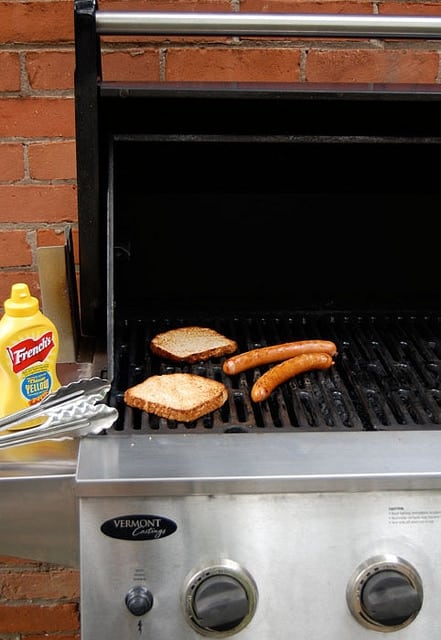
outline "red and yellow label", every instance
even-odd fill
[[[55,345],[52,331],[48,331],[36,340],[29,338],[23,339],[11,347],[7,347],[7,351],[12,363],[12,369],[14,373],[18,373],[39,362],[43,362],[49,355]]]

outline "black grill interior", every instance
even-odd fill
[[[96,105],[96,113],[77,91],[79,210],[82,327],[87,335],[106,340],[114,378],[110,400],[121,412],[113,433],[255,431],[347,431],[397,429],[438,429],[441,422],[439,397],[441,290],[441,197],[436,152],[441,142],[441,94],[438,86],[381,86],[333,87],[281,85],[98,84],[94,79],[87,95]],[[297,377],[275,391],[267,402],[257,405],[250,401],[251,384],[262,372],[256,369],[231,379],[223,375],[220,360],[182,368],[150,356],[149,341],[158,332],[192,323],[212,327],[237,341],[241,350],[306,338],[334,339],[340,351],[331,370],[315,371]],[[230,397],[222,409],[192,424],[171,423],[123,406],[123,391],[152,374],[184,369],[224,381]]]
[[[201,433],[275,431],[347,431],[374,430],[439,429],[441,424],[441,402],[439,386],[441,371],[441,315],[385,314],[379,317],[369,314],[294,314],[284,313],[276,316],[260,314],[217,318],[199,316],[192,319],[194,323],[212,327],[236,340],[241,351],[267,345],[310,338],[331,339],[339,346],[335,364],[330,370],[309,372],[298,376],[278,388],[267,401],[257,404],[250,400],[250,390],[254,381],[267,367],[256,369],[231,377],[224,375],[219,358],[194,365],[178,365],[158,358],[150,353],[149,342],[155,333],[189,323],[168,318],[154,320],[138,319],[124,322],[118,328],[116,374],[113,382],[111,403],[119,409],[120,417],[113,433],[175,432],[180,433],[196,432]],[[123,401],[124,390],[152,374],[177,372],[192,372],[225,382],[229,391],[229,399],[221,409],[191,423],[169,421],[126,406]]]
[[[441,220],[433,213],[441,203],[429,145],[389,142],[351,143],[346,140],[325,143],[259,138],[217,136],[215,140],[200,135],[175,139],[140,137],[118,138],[113,144],[111,193],[113,206],[115,303],[118,315],[125,316],[128,310],[170,308],[176,312],[180,308],[236,308],[260,310],[299,309],[415,308],[439,303],[441,263]]]

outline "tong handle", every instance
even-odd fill
[[[13,425],[17,425],[26,420],[46,415],[52,410],[58,408],[61,404],[66,405],[71,403],[80,398],[84,398],[89,404],[103,401],[111,386],[108,380],[97,377],[88,379],[84,379],[59,387],[54,393],[50,394],[40,402],[35,405],[10,414],[0,420],[0,431],[8,429]]]
[[[56,440],[77,437],[90,434],[97,434],[106,429],[110,428],[116,420],[118,416],[118,410],[103,404],[94,408],[94,413],[82,418],[67,422],[59,423],[52,425],[45,424],[16,433],[12,433],[0,438],[0,449],[29,444],[45,440]]]

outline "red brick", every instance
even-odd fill
[[[20,180],[24,177],[24,166],[23,145],[18,143],[0,143],[0,182],[10,182]]]
[[[69,141],[55,141],[39,143],[31,143],[28,148],[28,157],[30,177],[37,180],[72,179],[76,179],[76,149],[75,140]]]
[[[136,49],[122,52],[114,52],[103,55],[102,63],[103,75],[104,80],[111,81],[115,80],[132,81],[159,81],[160,77],[159,72],[159,51],[151,50]]]
[[[167,51],[166,79],[170,81],[182,80],[189,81],[220,81],[281,82],[298,81],[300,77],[300,51],[296,49],[251,49],[245,48],[229,49],[178,48]]]
[[[79,626],[79,619],[78,604],[74,603],[48,605],[32,604],[22,604],[18,605],[0,604],[0,633],[17,633],[42,631],[47,633],[58,631],[76,631]]]
[[[18,91],[20,88],[20,62],[18,53],[14,52],[0,52],[0,67],[1,71],[0,76],[0,91]]]
[[[378,7],[378,11],[380,14],[403,15],[441,15],[441,6],[439,2],[403,2],[399,1],[398,3],[390,2],[379,3]]]
[[[106,11],[181,11],[185,12],[189,11],[208,12],[231,12],[231,6],[228,0],[100,0],[100,9]]]
[[[74,111],[74,102],[72,98],[66,97],[51,97],[17,98],[0,98],[0,137],[71,137],[75,136]]]
[[[53,570],[41,572],[28,572],[0,574],[0,590],[2,597],[11,600],[20,600],[41,599],[49,600],[51,599],[59,601],[66,599],[71,600],[79,597],[79,571],[68,569],[63,569],[57,570]]]
[[[350,82],[425,83],[435,82],[437,77],[439,62],[439,57],[437,53],[432,52],[397,50],[388,50],[384,51],[361,49],[343,50],[309,50],[306,62],[306,80],[312,82]]]
[[[373,14],[373,2],[353,0],[321,0],[316,2],[312,0],[241,0],[240,7],[241,12],[246,13],[262,12],[273,13],[312,14]]]
[[[54,89],[58,90],[69,89],[73,89],[74,81],[75,56],[73,51],[43,51],[30,52],[26,55],[25,64],[30,87],[35,90],[47,90]]]
[[[64,228],[56,229],[52,228],[37,229],[37,246],[41,247],[52,246],[63,246],[65,243],[65,237]]]
[[[65,242],[64,229],[58,229],[45,228],[37,230],[37,246],[62,246]],[[74,262],[78,264],[79,260],[79,246],[78,229],[72,229],[72,239],[74,258]]]
[[[0,556],[0,565],[7,566],[13,566],[22,565],[27,566],[31,565],[36,566],[40,566],[41,562],[28,559],[20,558],[12,556]],[[0,281],[2,276],[0,275]],[[1,301],[3,302],[3,298]]]
[[[9,222],[72,222],[76,220],[77,214],[76,186],[71,184],[63,185],[0,185],[0,223]]]
[[[80,640],[80,633],[71,633],[67,634],[63,633],[59,633],[51,636],[51,640]],[[48,635],[45,633],[41,634],[26,634],[25,639],[23,640],[48,640]]]
[[[12,284],[19,282],[24,282],[28,284],[31,294],[40,299],[41,293],[38,275],[35,271],[17,270],[11,271],[4,271],[0,272],[0,306],[3,307],[4,301],[10,296]],[[24,564],[28,564],[32,561],[24,560]],[[0,624],[1,622],[1,612],[0,614]]]
[[[0,267],[30,266],[32,263],[32,252],[27,239],[27,232],[22,230],[6,230],[2,231],[0,228]]]
[[[69,0],[63,1],[52,0],[51,2],[19,2],[15,1],[9,2],[0,2],[0,42],[4,43],[53,42],[64,42],[73,40],[73,2]]]

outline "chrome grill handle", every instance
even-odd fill
[[[96,10],[95,15],[97,33],[103,35],[170,35],[241,36],[297,37],[376,38],[394,38],[437,39],[441,38],[441,16],[404,16],[321,14],[221,13],[172,12],[148,12],[106,11]]]

